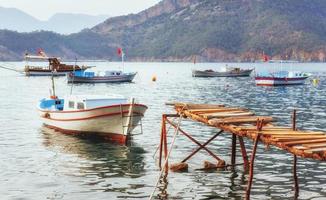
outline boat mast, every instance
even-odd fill
[[[75,69],[77,62],[77,57],[75,57],[75,62],[73,68],[72,81],[70,93],[70,95],[72,95],[74,82],[75,73]]]
[[[52,71],[51,75],[52,87],[52,98],[55,98],[56,97],[55,90],[54,76],[54,72]]]

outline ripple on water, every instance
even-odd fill
[[[127,147],[109,144],[99,141],[67,136],[41,126],[35,106],[39,99],[48,95],[50,81],[49,77],[23,77],[11,72],[0,73],[0,125],[2,129],[0,136],[0,195],[1,199],[146,199],[152,191],[159,172],[153,156],[159,141],[161,114],[174,112],[171,108],[163,104],[176,101],[189,102],[214,103],[247,107],[259,114],[276,116],[281,125],[289,125],[291,112],[294,108],[298,109],[298,126],[316,130],[325,130],[326,118],[325,108],[326,104],[326,76],[320,76],[320,85],[315,87],[310,84],[296,87],[256,87],[252,78],[215,78],[203,79],[190,77],[192,65],[182,63],[126,63],[126,71],[138,71],[139,76],[133,84],[124,84],[74,85],[74,94],[91,93],[118,93],[128,96],[133,96],[149,107],[143,122],[144,134],[135,136],[132,145]],[[202,167],[204,160],[213,161],[205,152],[201,152],[188,161],[189,173],[170,173],[167,179],[163,177],[158,189],[158,196],[170,199],[243,199],[248,176],[239,165],[235,171],[216,171],[208,173],[196,170]],[[256,162],[252,199],[293,199],[292,164],[292,156],[274,148],[267,149],[259,144]],[[301,190],[299,199],[326,199],[326,178],[325,174],[326,163],[299,159],[298,170]],[[183,129],[202,142],[213,136],[218,131],[186,120],[181,123]],[[231,136],[224,134],[207,146],[226,161],[230,161]],[[189,143],[187,138],[178,136],[170,162],[179,162],[198,146]],[[59,95],[69,94],[70,90],[64,77],[55,78]],[[102,69],[115,69],[118,63],[87,63]],[[206,69],[220,67],[225,64],[199,64],[195,67]],[[246,67],[254,66],[258,70],[265,69],[263,64],[236,64]],[[297,64],[304,70],[309,70],[312,64]],[[322,65],[314,64],[316,73],[325,69]],[[150,82],[154,73],[157,77],[157,82]],[[249,153],[253,142],[246,142]],[[12,63],[19,69],[24,63]],[[241,162],[241,156],[238,152],[237,162]]]

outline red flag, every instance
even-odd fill
[[[264,62],[268,62],[270,58],[269,57],[268,55],[263,54],[263,60]]]
[[[47,57],[47,56],[43,50],[42,48],[38,48],[37,53],[38,56]]]
[[[195,54],[193,58],[193,63],[196,64],[197,62],[197,58]]]
[[[122,56],[123,53],[122,48],[117,48],[117,54],[120,56]]]

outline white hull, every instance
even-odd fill
[[[136,74],[132,74],[128,75],[112,76],[106,76],[102,77],[98,76],[92,77],[88,77],[70,76],[68,74],[68,83],[111,83],[128,82],[132,82]]]
[[[31,71],[33,72],[24,72],[26,76],[52,76],[52,72],[37,72]],[[54,71],[53,76],[64,76],[68,73],[70,72],[55,72]]]
[[[209,71],[193,70],[192,72],[192,76],[195,77],[243,77],[250,76],[250,75],[253,70],[251,69],[249,70],[231,71],[222,72],[214,71]]]
[[[124,140],[125,137],[129,136],[132,131],[139,123],[145,112],[147,108],[146,106],[138,104],[134,104],[132,110],[132,115],[131,112],[131,104],[127,104],[119,106],[121,105],[110,106],[87,110],[75,111],[54,111],[40,110],[40,115],[44,124],[50,127],[69,133],[78,133],[99,134],[105,136],[117,138]]]
[[[291,85],[301,85],[305,83],[305,78],[299,79],[292,79],[292,81],[289,77],[289,79],[281,78],[271,79],[273,78],[265,78],[267,79],[261,78],[256,78],[255,83],[259,86],[274,86]]]

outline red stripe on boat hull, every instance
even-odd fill
[[[268,77],[255,77],[255,80],[268,80],[283,81],[295,81],[304,80],[308,78],[309,77],[294,78],[284,78]]]
[[[117,112],[105,114],[92,116],[83,118],[67,119],[53,119],[55,118],[41,116],[42,118],[51,120],[56,121],[79,121],[93,119],[103,117],[119,115],[124,114],[128,114],[129,112],[130,111],[126,111],[122,112]],[[134,111],[133,114],[136,114],[142,117],[144,116],[143,113],[137,112]]]
[[[99,136],[105,140],[115,143],[125,145],[129,140],[130,136],[125,135],[121,134],[114,133],[94,132],[81,131],[71,130],[62,129],[57,127],[45,124],[43,125],[45,126],[60,132],[64,134],[71,135],[94,135]]]

